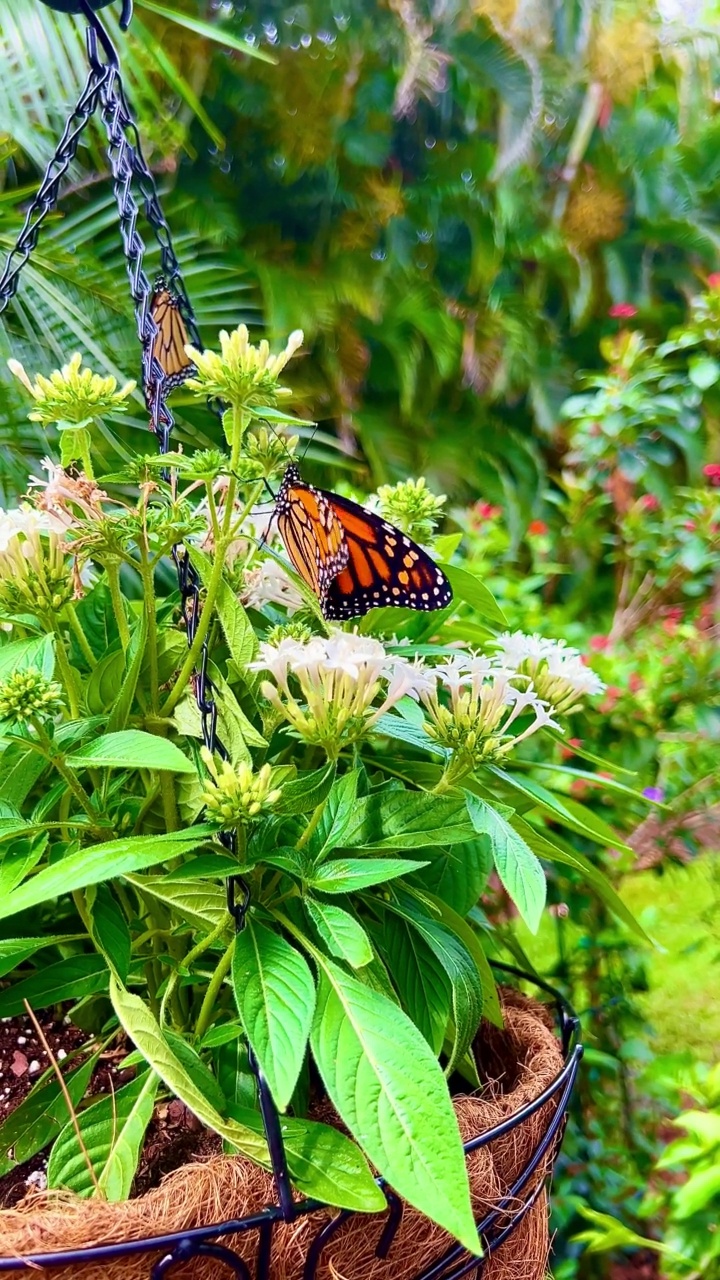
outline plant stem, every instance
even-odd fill
[[[120,563],[112,558],[105,563],[105,567],[114,615],[117,626],[122,648],[126,651],[130,642],[130,633],[124,601],[120,585]]]
[[[196,1039],[201,1039],[211,1022],[214,1014],[216,1001],[231,965],[235,946],[235,939],[234,937],[219,962],[207,988],[196,1023],[195,1032]]]
[[[161,715],[169,716],[179,701],[196,666],[213,617],[214,608],[221,585],[226,553],[234,535],[233,510],[237,485],[236,478],[232,473],[237,467],[244,426],[244,416],[242,410],[235,408],[232,450],[230,464],[231,473],[226,494],[220,538],[215,551],[215,558],[210,579],[206,586],[206,594],[195,636],[168,698],[161,708]],[[240,516],[241,522],[257,500],[262,488],[262,482],[257,482]]]
[[[148,625],[147,638],[147,646],[150,674],[150,689],[151,709],[154,713],[158,712],[159,702],[158,638],[155,595],[153,575],[153,568],[149,561],[146,547],[140,547],[140,575],[143,585],[146,612]]]
[[[190,950],[182,960],[183,968],[189,970],[196,960],[218,941],[228,929],[228,920],[224,917],[216,927]],[[169,998],[177,983],[179,976],[178,972],[173,972],[170,976],[161,1006],[161,1024],[164,1017],[165,1009]]]
[[[56,638],[55,653],[61,679],[65,690],[72,719],[80,719],[80,712],[79,689],[76,674],[71,666],[65,649],[63,637],[58,625],[54,620],[51,624]]]
[[[91,821],[94,833],[102,829],[98,827],[98,815],[93,808],[90,798],[74,772],[66,763],[62,755],[56,752],[53,743],[41,723],[35,719],[34,726],[40,744],[47,759],[55,768],[66,783]]]
[[[295,848],[298,851],[305,847],[316,829],[322,817],[326,803],[322,801],[316,807],[310,820],[296,843]]]
[[[73,603],[69,602],[66,606],[66,615],[72,631],[83,655],[91,670],[97,666],[97,661],[91,649],[77,616]]]

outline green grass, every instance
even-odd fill
[[[648,955],[649,992],[639,1000],[653,1029],[653,1048],[660,1053],[669,1053],[687,1047],[709,1062],[720,1061],[720,854],[702,856],[688,867],[670,866],[662,877],[646,873],[627,878],[621,895],[648,932],[665,950]]]
[[[623,899],[661,949],[645,951],[649,991],[635,997],[651,1028],[651,1046],[657,1054],[674,1053],[687,1048],[708,1063],[720,1062],[720,854],[702,856],[688,866],[669,865],[662,876],[650,871],[627,877],[621,891]],[[517,929],[519,939],[540,973],[550,970],[557,956],[555,926],[546,914],[535,937],[519,922]],[[566,934],[572,947],[574,931],[571,924]]]

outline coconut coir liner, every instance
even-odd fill
[[[28,1195],[17,1207],[0,1213],[0,1258],[9,1258],[140,1239],[243,1217],[274,1201],[272,1177],[242,1157],[215,1157],[205,1162],[189,1164],[169,1174],[159,1187],[132,1201],[109,1204],[98,1199],[81,1200],[69,1193],[47,1191]],[[453,1099],[463,1141],[476,1137],[535,1099],[556,1077],[564,1062],[546,1008],[511,989],[501,992],[505,1025],[502,1031],[484,1022],[475,1049],[481,1079],[488,1081],[481,1093]],[[356,1215],[346,1223],[324,1249],[316,1280],[407,1280],[443,1254],[454,1243],[444,1231],[408,1205],[388,1258],[379,1261],[373,1254],[387,1215]],[[501,1200],[535,1152],[555,1112],[554,1099],[506,1135],[467,1156],[473,1207],[478,1220]],[[549,1252],[548,1207],[544,1189],[508,1240],[487,1261],[482,1280],[544,1280]],[[274,1228],[272,1280],[301,1280],[306,1253],[318,1230],[338,1212],[329,1208]],[[43,1273],[53,1280],[147,1280],[152,1264],[160,1255],[144,1253],[91,1265],[59,1267]],[[229,1269],[215,1259],[199,1258],[173,1269],[173,1280],[225,1280]],[[217,1240],[241,1255],[252,1268],[257,1247],[257,1232]],[[554,1154],[552,1147],[523,1189],[520,1203],[525,1203],[551,1170]],[[501,1228],[520,1205],[514,1203],[500,1221]],[[28,1280],[38,1269],[23,1268],[18,1274]]]

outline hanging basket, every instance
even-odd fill
[[[219,1157],[185,1166],[169,1174],[158,1188],[137,1199],[122,1203],[82,1200],[65,1193],[36,1193],[0,1215],[0,1272],[11,1271],[30,1277],[38,1266],[50,1267],[53,1280],[159,1280],[172,1272],[173,1280],[215,1280],[230,1271],[246,1280],[454,1280],[472,1273],[486,1280],[544,1280],[549,1252],[547,1185],[562,1137],[567,1107],[583,1049],[573,1042],[577,1023],[559,1007],[561,1039],[556,1036],[549,1007],[508,988],[502,990],[503,1030],[484,1023],[474,1048],[483,1089],[478,1094],[457,1096],[454,1103],[465,1146],[473,1206],[486,1253],[482,1261],[472,1257],[440,1228],[387,1190],[388,1212],[379,1216],[342,1212],[306,1201],[297,1204],[295,1219],[286,1222],[274,1205],[273,1177],[241,1157]]]

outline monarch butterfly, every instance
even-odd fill
[[[452,590],[446,577],[423,550],[407,536],[379,516],[336,494],[316,489],[302,481],[298,467],[292,463],[286,470],[276,501],[275,511],[282,540],[294,567],[318,598],[325,617],[332,621],[364,615],[373,607],[400,606],[427,611],[443,608],[452,598]]]
[[[146,352],[146,394],[149,400],[154,400],[158,394],[164,395],[179,385],[196,371],[195,366],[185,353],[185,346],[188,341],[188,335],[181,311],[178,296],[169,289],[161,276],[156,281],[150,303],[149,314],[156,331],[148,341]]]

